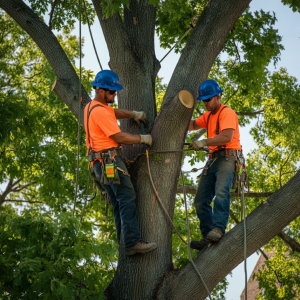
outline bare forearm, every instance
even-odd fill
[[[191,120],[189,124],[188,132],[189,131],[191,131],[200,129],[200,125],[199,127],[198,124],[197,125],[196,120]]]
[[[224,145],[228,143],[232,140],[234,130],[224,130],[222,133],[212,138],[210,138],[206,139],[207,146],[219,146]]]
[[[126,119],[131,117],[132,111],[121,109],[113,109],[115,110],[115,114],[117,119]]]
[[[134,135],[124,132],[120,132],[116,134],[109,137],[112,138],[116,143],[121,144],[126,144],[130,145],[131,144],[140,143],[140,135]]]

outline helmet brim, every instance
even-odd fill
[[[116,84],[113,86],[109,86],[104,84],[100,84],[93,81],[92,83],[91,81],[91,85],[97,87],[107,89],[118,91],[122,90],[123,88],[124,87],[120,84]]]
[[[202,100],[200,101],[206,100],[212,97],[216,96],[220,94],[225,90],[223,89],[221,89],[221,90],[213,94],[204,96],[198,96],[197,100]]]

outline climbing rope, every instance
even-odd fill
[[[90,196],[88,195],[89,189],[89,188],[91,173],[89,169],[89,173],[88,180],[86,190],[86,195],[84,196],[85,200],[84,205],[81,216],[80,223],[82,222],[84,215],[87,202],[91,201],[95,198],[97,193],[95,185],[94,186],[94,194]],[[101,192],[100,195],[101,197]]]
[[[245,281],[245,300],[247,300],[247,252],[246,229],[246,212],[244,195],[245,179],[245,166],[243,162],[242,169],[242,176],[241,180],[242,184],[241,192],[242,198],[242,209],[243,213],[242,214],[243,218],[244,232],[244,263]]]
[[[190,232],[188,214],[187,207],[186,194],[184,180],[183,173],[181,169],[181,175],[183,190],[185,207],[186,219],[187,226],[188,240],[188,248],[189,258],[194,268],[203,284],[207,292],[210,299],[210,300],[212,299],[211,296],[210,292],[201,274],[194,262],[192,258],[190,244]]]
[[[179,237],[188,247],[189,257],[192,264],[200,278],[204,286],[208,293],[210,300],[211,298],[210,292],[202,276],[197,267],[193,261],[190,248],[190,233],[188,216],[187,207],[186,195],[184,181],[183,174],[181,170],[181,175],[183,187],[184,195],[185,206],[186,216],[187,226],[188,238],[188,242],[185,241],[176,228],[173,222],[168,213],[168,212],[159,196],[154,184],[152,177],[150,168],[149,155],[149,151],[147,148],[146,152],[147,164],[149,177],[154,191],[159,202],[160,202],[161,206],[172,226],[175,231]]]
[[[103,70],[102,66],[100,62],[100,61],[96,48],[93,37],[92,32],[90,26],[89,20],[86,7],[85,0],[83,0],[84,7],[85,11],[85,15],[86,17],[89,30],[93,46],[94,50],[95,53],[99,64],[101,70]]]
[[[81,67],[82,63],[82,59],[81,34],[81,0],[79,0],[79,75],[80,73],[79,80],[79,95],[78,99],[79,105],[78,114],[79,112],[78,121],[78,135],[77,142],[78,140],[77,151],[77,167],[76,176],[75,193],[74,198],[73,213],[73,217],[75,213],[75,211],[77,194],[78,186],[79,165],[80,142],[80,129],[81,123],[80,125],[81,113],[81,88],[82,76]]]
[[[193,28],[194,30],[194,26],[197,20],[200,15],[196,15],[192,17],[190,24],[189,24],[191,28],[188,29],[185,33],[177,42],[168,52],[160,61],[160,64],[169,54],[183,39]]]

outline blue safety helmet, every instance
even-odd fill
[[[224,91],[215,80],[205,80],[199,87],[199,95],[197,99],[198,100],[206,100],[219,94],[223,92]]]
[[[121,90],[123,87],[119,82],[119,78],[117,74],[114,72],[110,70],[103,70],[99,72],[96,74],[95,79],[91,84],[92,86],[97,87],[114,90],[117,91]]]

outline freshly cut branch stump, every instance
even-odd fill
[[[194,100],[192,95],[189,91],[185,90],[181,90],[178,95],[180,101],[184,106],[188,108],[192,108],[194,104]]]

